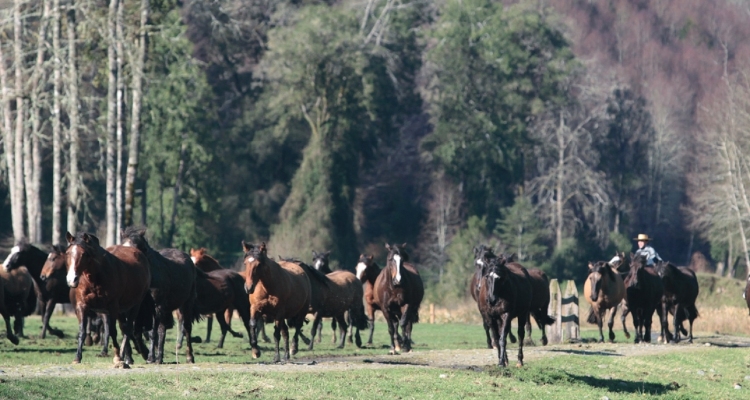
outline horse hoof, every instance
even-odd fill
[[[130,367],[129,365],[121,361],[116,363],[115,362],[114,367],[116,369],[129,369]]]
[[[8,338],[14,345],[18,345],[19,343],[19,341],[18,337],[14,336],[8,336]]]
[[[517,362],[516,367],[519,368],[523,367],[523,362],[519,362],[521,361]]]
[[[96,357],[103,358],[108,357],[108,353],[106,352],[100,352],[100,353],[96,355]]]
[[[260,357],[261,353],[259,350],[254,350],[256,349],[252,350],[252,356],[254,359],[258,359]]]
[[[180,350],[182,347],[182,345],[181,344],[177,344],[176,346],[176,350]]]
[[[79,364],[81,363],[80,360],[75,360],[70,364],[77,365],[75,364]]]
[[[84,341],[85,346],[91,346],[93,345],[93,341],[91,337],[86,337],[86,339]]]
[[[397,355],[398,353],[394,350],[393,349],[389,351],[389,355]]]
[[[188,356],[186,362],[190,364],[194,364],[195,362],[193,357],[189,356],[189,358]]]
[[[625,334],[626,339],[630,339],[631,337],[631,335],[627,332],[623,333]]]
[[[548,339],[547,337],[543,337],[542,340],[543,347],[544,345],[545,347],[548,343]]]
[[[401,352],[401,346],[397,345],[395,347],[395,352],[397,353]]]

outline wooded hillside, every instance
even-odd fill
[[[522,264],[543,268],[553,278],[583,278],[588,260],[610,259],[616,250],[632,251],[634,234],[647,233],[660,256],[683,266],[704,255],[718,274],[744,277],[750,263],[750,21],[750,0],[538,0],[516,1],[462,0],[353,0],[331,1],[285,0],[138,0],[0,0],[0,119],[2,166],[0,177],[0,234],[6,247],[23,236],[40,243],[61,243],[66,230],[95,232],[107,246],[119,240],[119,229],[133,224],[146,226],[153,247],[205,247],[228,267],[240,255],[240,241],[268,241],[270,254],[310,259],[312,250],[329,251],[335,267],[352,269],[360,252],[383,258],[385,243],[406,243],[434,301],[447,301],[465,296],[473,246],[486,242],[500,251],[515,252]]]

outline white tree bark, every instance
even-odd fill
[[[116,234],[122,229],[123,215],[123,178],[122,174],[123,170],[123,151],[124,129],[125,118],[124,117],[124,107],[125,81],[123,73],[123,58],[124,58],[123,12],[124,6],[120,3],[118,6],[116,16],[116,59],[117,81],[116,104],[116,167],[115,174],[116,178],[115,187],[116,193],[115,197],[116,217],[115,229],[117,241],[119,243],[119,235]]]
[[[61,225],[62,191],[61,187],[62,179],[62,144],[61,121],[61,106],[60,108],[62,79],[61,72],[60,35],[60,7],[59,0],[53,0],[52,19],[53,67],[53,97],[52,120],[53,152],[53,168],[52,219],[52,243],[60,243],[62,238]]]
[[[141,0],[141,5],[139,43],[136,59],[132,68],[132,109],[130,139],[128,153],[128,162],[126,174],[125,187],[124,224],[127,226],[133,224],[133,213],[135,185],[135,181],[139,160],[140,122],[140,116],[143,96],[142,89],[143,74],[145,61],[147,54],[147,26],[150,7],[149,0]]]
[[[108,77],[107,102],[108,106],[107,115],[106,140],[106,154],[105,158],[106,178],[106,234],[105,241],[107,247],[116,244],[116,215],[115,192],[116,177],[115,164],[116,140],[115,142],[116,119],[117,114],[116,109],[116,87],[117,83],[116,54],[116,14],[119,0],[110,0],[108,18],[108,66],[109,70]]]
[[[10,103],[12,95],[8,86],[8,78],[4,53],[2,47],[2,43],[0,43],[0,85],[3,116],[2,124],[4,143],[4,149],[8,174],[8,182],[11,204],[11,210],[12,226],[14,237],[17,240],[24,236],[23,221],[23,211],[18,202],[17,188],[15,176],[16,166],[16,161],[14,143],[14,134],[12,124],[12,112]]]
[[[71,1],[67,15],[68,64],[68,85],[69,107],[68,111],[69,119],[69,139],[70,143],[69,154],[70,169],[68,183],[67,220],[67,232],[76,233],[78,217],[77,214],[79,199],[78,195],[79,185],[81,181],[79,175],[78,162],[78,155],[80,146],[78,133],[79,117],[78,108],[79,104],[78,93],[78,78],[76,48],[76,29],[75,6],[72,0]]]
[[[14,148],[15,152],[15,171],[14,169],[16,189],[15,191],[16,199],[17,213],[20,224],[18,231],[14,226],[14,236],[18,239],[26,235],[23,227],[25,221],[24,217],[25,199],[24,193],[25,185],[23,170],[24,158],[24,121],[25,111],[23,95],[24,95],[24,82],[23,69],[24,69],[22,45],[22,29],[21,14],[22,0],[15,0],[13,12],[14,28],[14,45],[15,79],[16,120]]]
[[[41,20],[39,26],[39,33],[37,39],[37,57],[31,81],[31,110],[32,132],[31,140],[32,146],[32,171],[31,183],[27,189],[28,206],[27,211],[29,216],[28,220],[29,238],[32,242],[38,243],[42,242],[42,210],[41,199],[42,159],[40,137],[42,135],[41,128],[40,114],[43,107],[41,99],[41,93],[44,85],[40,83],[45,81],[44,59],[46,52],[46,34],[50,10],[49,0],[44,0]]]

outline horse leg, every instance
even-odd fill
[[[335,348],[342,349],[345,347],[346,336],[348,325],[347,325],[344,313],[340,313],[338,316],[334,316],[332,319],[337,322],[338,328],[339,338],[339,345]],[[334,335],[337,333],[334,331]]]
[[[332,337],[332,343],[334,344],[336,343],[337,335],[337,322],[335,317],[333,317],[331,321]],[[321,326],[320,331],[321,336],[319,338],[319,342],[322,338],[322,324]]]
[[[110,337],[114,331],[115,336],[114,343],[117,344],[116,337],[116,317],[111,317],[106,314],[102,314],[98,316],[101,318],[103,328],[105,332],[101,339],[102,344],[102,348],[101,352],[96,357],[108,357],[108,349]],[[93,319],[91,316],[89,320]]]
[[[373,343],[373,336],[375,324],[374,314],[374,310],[372,306],[372,305],[367,304],[366,307],[367,316],[368,320],[369,336],[368,340],[366,344],[370,347]]]
[[[113,363],[117,366],[125,365],[123,362],[124,358],[124,347],[126,343],[127,333],[124,321],[125,316],[116,311],[114,312],[110,311],[108,315],[108,320],[106,321],[110,326],[109,332],[114,351]],[[119,321],[120,326],[123,336],[122,347],[119,343],[117,337],[116,321]]]
[[[230,329],[224,318],[223,320],[223,313],[217,312],[216,315],[216,319],[219,325],[221,332],[221,334],[219,342],[217,346],[217,348],[223,348],[224,343],[226,336],[227,333]]]
[[[642,317],[642,323],[645,327],[645,332],[642,340],[649,344],[651,341],[652,319],[654,310],[651,308],[646,308],[645,313]]]
[[[257,359],[260,357],[261,353],[257,344],[258,329],[257,328],[258,320],[255,315],[256,313],[251,309],[249,320],[250,331],[249,329],[249,339],[253,358]]]
[[[614,332],[613,331],[614,321],[618,307],[616,306],[612,308],[611,307],[610,315],[608,320],[608,324],[609,335],[608,333],[610,343],[614,342],[615,336]]]
[[[626,318],[628,314],[630,311],[627,305],[624,300],[621,303],[620,307],[622,308],[621,315],[620,317],[623,328],[624,334],[626,338],[626,339],[630,339],[631,335],[628,331],[626,324]],[[635,317],[632,318],[635,320]],[[638,343],[637,340],[636,343]]]
[[[194,295],[190,300],[186,301],[179,309],[181,315],[183,316],[182,321],[182,329],[184,329],[187,337],[186,356],[186,362],[191,364],[195,362],[194,357],[191,333],[192,335],[192,327],[194,316],[193,317],[195,299]],[[164,339],[160,338],[160,348],[164,349]],[[160,362],[161,364],[161,357]]]
[[[510,330],[510,320],[509,315],[506,313],[500,317],[500,323],[498,327],[497,322],[493,321],[494,327],[493,325],[492,329],[498,331],[499,340],[498,338],[498,349],[499,367],[507,367],[508,363],[506,348],[507,343],[506,339]]]
[[[75,358],[73,362],[75,364],[80,364],[82,357],[82,353],[84,342],[84,338],[86,334],[86,328],[88,324],[88,318],[89,320],[88,311],[83,304],[79,304],[76,308],[76,312],[79,322],[79,327],[77,349]],[[8,319],[6,317],[6,325],[10,328],[8,323]],[[17,340],[16,338],[14,344],[17,344]],[[7,332],[10,338],[10,331]]]
[[[308,345],[308,350],[313,350],[316,334],[317,334],[319,340],[322,333],[322,315],[319,311],[314,314],[314,318],[311,330],[311,335],[310,341]],[[320,342],[320,340],[317,341]]]
[[[389,335],[391,343],[389,354],[394,355],[399,353],[401,349],[400,350],[400,345],[397,338],[397,326],[395,322],[392,318],[389,312],[383,312],[387,324]]]
[[[675,305],[675,310],[673,318],[673,325],[674,329],[673,340],[671,343],[677,343],[681,340],[680,333],[680,329],[679,329],[681,322],[679,319],[680,313],[684,310],[679,303]]]
[[[10,313],[6,310],[3,299],[0,297],[0,311],[4,319],[6,327],[6,335],[8,339],[15,345],[19,345],[19,340],[14,334],[10,321]]]
[[[279,348],[281,336],[281,324],[284,324],[284,320],[280,319],[275,321],[273,338],[274,336],[275,354],[273,361],[275,363],[280,363],[280,350]]]
[[[523,350],[525,329],[527,325],[530,327],[529,315],[522,315],[524,314],[518,316],[518,341],[519,345],[518,352],[518,358],[517,367],[523,367]],[[526,319],[526,321],[523,320]]]
[[[534,318],[537,323],[538,327],[542,333],[542,345],[545,346],[548,344],[548,340],[544,323],[544,316],[546,316],[546,310],[539,309],[541,310],[537,310],[537,314],[534,315]],[[529,336],[531,336],[531,331],[529,328]]]
[[[526,334],[528,337],[528,342],[527,344],[531,345],[535,345],[535,344],[532,338],[532,332],[531,317],[529,316],[525,325]],[[519,323],[519,328],[520,326],[520,321]]]
[[[209,343],[210,341],[211,334],[214,316],[210,314],[207,318],[206,334],[206,338],[204,342],[205,343]],[[217,320],[220,318],[217,312]]]
[[[604,309],[600,308],[598,312],[597,324],[598,326],[600,336],[599,338],[599,342],[602,343],[604,342],[603,327],[603,322],[604,316],[606,313],[606,309]]]

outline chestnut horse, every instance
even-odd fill
[[[283,335],[285,348],[284,360],[289,361],[290,354],[295,354],[297,350],[299,334],[310,306],[311,290],[310,280],[304,269],[295,263],[287,262],[277,263],[268,257],[265,243],[255,245],[242,241],[244,254],[245,276],[245,290],[250,296],[250,322],[251,326],[250,335],[250,342],[254,359],[260,357],[260,350],[257,344],[257,336],[255,332],[255,321],[262,316],[266,322],[274,321],[275,362],[280,362],[280,340]],[[296,329],[290,350],[288,324]]]
[[[612,329],[617,308],[625,297],[625,288],[624,283],[620,275],[605,261],[600,261],[595,263],[589,262],[589,274],[584,285],[584,295],[587,301],[591,306],[587,320],[587,322],[598,325],[600,336],[599,341],[604,343],[603,328],[603,320],[607,310],[611,310],[608,325],[610,342],[614,341],[615,335]]]
[[[695,304],[699,291],[699,285],[695,274],[691,269],[683,267],[679,268],[668,262],[658,262],[655,266],[655,270],[661,279],[664,286],[664,295],[662,299],[665,310],[669,310],[673,313],[674,335],[669,332],[668,321],[666,328],[667,333],[665,337],[668,343],[675,343],[680,341],[680,328],[683,321],[687,319],[689,323],[688,343],[692,343],[693,337],[692,330],[693,326],[693,322],[699,315],[698,311]],[[665,314],[664,319],[668,318]]]
[[[483,320],[487,321],[493,342],[497,343],[498,365],[505,368],[508,364],[508,360],[506,348],[506,338],[511,328],[511,320],[515,318],[519,319],[517,332],[519,345],[517,366],[523,366],[523,346],[526,323],[529,317],[533,294],[528,272],[524,269],[515,268],[509,269],[504,255],[499,257],[483,258],[483,274],[479,285],[478,300],[479,307]]]
[[[8,271],[4,264],[4,268],[0,268],[0,313],[5,321],[6,329],[6,336],[14,345],[18,345],[19,341],[17,335],[22,336],[22,332],[23,318],[31,313],[35,309],[36,303],[36,291],[34,281],[26,267],[20,266]],[[10,316],[14,316],[14,329],[11,328],[10,321]]]
[[[123,360],[128,361],[130,355],[126,353],[129,338],[141,339],[134,336],[134,324],[141,305],[148,293],[151,277],[148,260],[142,252],[135,248],[115,245],[106,250],[100,246],[98,237],[84,232],[78,232],[75,237],[67,231],[66,236],[69,246],[66,251],[66,261],[67,271],[66,280],[69,286],[75,289],[76,311],[79,321],[78,345],[74,363],[80,363],[85,332],[90,311],[105,313],[109,316],[109,334],[116,352],[114,362],[119,365]],[[117,344],[117,331],[113,325],[116,318],[119,322],[123,337],[122,346]]]
[[[40,277],[49,293],[53,293],[53,302],[47,304],[46,312],[43,316],[43,324],[42,337],[44,337],[44,325],[49,318],[49,316],[57,303],[62,304],[70,303],[75,308],[76,296],[75,298],[76,289],[69,287],[66,281],[67,268],[66,261],[66,254],[67,246],[63,245],[53,245],[40,273]],[[109,326],[106,314],[97,314],[92,311],[90,313],[84,341],[85,345],[90,346],[101,340],[102,350],[98,356],[104,357],[108,355],[109,333]],[[50,330],[54,335],[53,328],[49,327]],[[62,335],[62,331],[58,332]]]
[[[384,245],[388,251],[387,262],[385,267],[376,279],[374,286],[375,299],[384,315],[388,328],[391,341],[390,354],[395,354],[401,351],[402,344],[405,352],[410,352],[412,343],[411,336],[413,324],[419,321],[419,308],[424,295],[424,288],[422,280],[417,270],[412,264],[408,263],[409,257],[404,248],[406,244],[400,245]],[[398,336],[398,326],[401,326],[402,340]]]
[[[630,258],[630,271],[624,282],[627,294],[627,308],[632,314],[632,320],[636,331],[635,344],[643,341],[651,343],[651,328],[654,311],[656,311],[660,321],[662,335],[667,334],[666,323],[666,311],[663,306],[662,300],[664,289],[662,282],[654,268],[646,266],[646,255],[635,256],[632,252]]]
[[[167,329],[172,327],[174,323],[172,312],[178,310],[181,324],[179,328],[187,334],[188,338],[187,342],[186,359],[187,363],[194,363],[193,351],[191,337],[193,323],[199,318],[200,314],[193,312],[196,298],[196,268],[188,255],[180,250],[169,248],[156,251],[149,245],[145,237],[145,229],[129,227],[121,231],[122,244],[126,247],[134,247],[141,251],[147,258],[150,266],[151,279],[150,284],[150,294],[155,304],[148,358],[149,363],[163,364],[164,346]]]
[[[313,350],[315,337],[323,317],[332,317],[338,324],[340,341],[337,348],[344,348],[348,325],[345,313],[349,313],[351,323],[356,329],[356,345],[361,348],[361,341],[359,330],[366,328],[367,319],[364,313],[362,284],[352,272],[340,270],[332,272],[325,275],[318,270],[297,260],[283,260],[294,262],[304,269],[308,274],[311,286],[311,301],[310,308],[314,316],[312,328],[312,336],[310,340],[308,350]]]
[[[381,272],[381,268],[375,263],[372,255],[366,256],[362,254],[356,267],[356,276],[361,282],[363,287],[365,311],[368,319],[369,331],[369,337],[366,345],[372,345],[375,323],[375,311],[380,311],[380,306],[375,298],[374,286],[377,279]]]
[[[630,265],[627,261],[624,252],[615,252],[615,256],[608,262],[613,269],[618,273],[624,282],[630,273]],[[627,316],[630,312],[628,307],[627,288],[625,295],[618,308],[621,310],[620,317],[625,337],[628,339],[631,337],[626,324]]]
[[[205,248],[196,249],[192,248],[190,250],[190,257],[196,267],[206,273],[223,269],[217,260],[207,254]],[[242,334],[236,332],[231,329],[231,321],[233,310],[230,304],[223,316],[231,334],[235,337],[242,337]],[[210,340],[213,322],[213,314],[209,314],[205,316],[207,320],[207,330],[205,342],[209,344]],[[192,341],[200,341],[200,337],[194,337]],[[179,338],[182,338],[184,332],[180,332]],[[181,341],[178,341],[178,348],[181,347]]]

